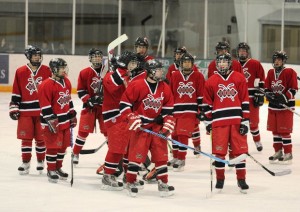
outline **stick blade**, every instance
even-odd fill
[[[274,176],[282,176],[287,175],[292,173],[292,170],[290,169],[286,169],[278,172],[274,172]]]
[[[246,154],[241,154],[241,155],[228,161],[229,163],[227,164],[231,165],[234,165],[246,159],[248,155]]]
[[[123,34],[120,36],[110,43],[109,43],[107,51],[110,55],[111,54],[114,48],[120,44],[128,39],[128,36],[125,34]]]

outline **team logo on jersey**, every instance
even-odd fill
[[[163,93],[161,93],[161,97],[159,97],[155,99],[155,97],[150,94],[147,95],[148,98],[144,99],[143,102],[144,106],[144,110],[151,109],[155,110],[156,114],[158,111],[162,106],[162,102],[164,98],[163,95]]]
[[[237,94],[238,93],[234,87],[234,85],[235,84],[231,83],[227,86],[226,86],[222,84],[219,85],[219,91],[218,89],[217,94],[219,96],[221,103],[224,99],[228,98],[232,100],[233,102],[235,99],[235,97]]]
[[[177,91],[178,93],[180,98],[185,95],[190,96],[188,97],[192,98],[192,95],[195,91],[194,87],[192,86],[193,82],[187,82],[186,84],[183,82],[179,82],[179,88],[178,86]]]
[[[248,79],[252,76],[251,75],[248,71],[248,68],[243,68],[243,72],[245,77],[248,83]]]
[[[69,93],[69,90],[66,90],[66,93],[62,92],[59,92],[60,97],[58,98],[57,103],[61,106],[61,110],[65,105],[68,105],[71,99],[71,97]]]
[[[28,77],[28,82],[26,86],[26,88],[29,92],[31,96],[35,90],[36,92],[36,87],[38,87],[39,83],[40,85],[42,81],[42,77],[38,77],[34,80],[33,76],[32,78],[31,76],[29,79]]]
[[[273,80],[271,86],[273,92],[276,93],[277,93],[281,94],[284,90],[285,88],[282,84],[282,80],[279,80],[275,82]]]
[[[95,92],[93,93],[98,93],[100,88],[100,79],[96,77],[94,77],[92,78],[92,82],[90,86],[93,90]]]

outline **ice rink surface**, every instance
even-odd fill
[[[226,178],[224,188],[221,193],[210,192],[210,159],[203,155],[199,158],[195,158],[192,151],[188,150],[185,170],[181,172],[169,171],[169,184],[175,186],[175,195],[167,198],[160,198],[157,188],[157,184],[145,184],[144,190],[140,190],[136,198],[129,197],[126,191],[106,191],[100,190],[101,176],[96,175],[96,170],[103,162],[107,150],[106,146],[94,154],[80,156],[79,164],[74,170],[74,183],[72,188],[70,184],[70,178],[66,181],[60,181],[56,184],[49,183],[45,172],[40,176],[36,170],[36,158],[34,149],[31,164],[30,175],[20,176],[17,169],[21,164],[21,148],[20,141],[16,139],[16,132],[17,122],[10,119],[8,113],[8,106],[10,99],[10,93],[0,93],[0,142],[1,146],[0,153],[0,211],[40,211],[60,211],[64,212],[71,211],[160,211],[228,211],[232,212],[237,211],[270,211],[274,212],[281,211],[300,211],[300,187],[298,183],[300,178],[300,117],[294,115],[294,131],[292,135],[294,163],[290,165],[269,164],[268,157],[274,153],[272,145],[272,137],[271,132],[266,131],[267,105],[262,106],[260,112],[261,121],[260,126],[261,137],[264,149],[261,153],[257,151],[250,135],[248,135],[249,153],[256,159],[272,171],[280,171],[286,169],[292,169],[292,174],[284,176],[272,176],[258,165],[252,159],[247,158],[247,182],[250,188],[247,194],[240,194],[236,180],[235,169],[226,168]],[[98,129],[97,134],[90,134],[84,147],[85,149],[96,148],[104,141],[104,137],[100,134]],[[201,122],[202,151],[210,153],[210,137],[205,134],[205,127]],[[64,160],[63,170],[71,174],[71,160],[70,147]],[[77,96],[72,96],[78,114],[81,108],[81,103]],[[77,127],[74,131],[74,140],[77,135]],[[295,109],[300,114],[300,107]],[[192,141],[188,144],[192,147]]]

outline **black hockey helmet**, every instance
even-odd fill
[[[181,66],[183,62],[188,60],[191,61],[192,65],[194,65],[194,57],[189,53],[187,52],[183,54],[180,60],[181,62]]]
[[[124,51],[118,58],[116,64],[117,62],[117,66],[121,68],[127,68],[128,65],[131,60],[131,59],[135,53],[128,51]]]
[[[55,59],[51,59],[49,63],[49,66],[52,72],[55,76],[60,78],[64,78],[64,76],[60,76],[58,72],[59,72],[59,68],[64,67],[66,68],[67,67],[67,63],[64,59],[60,58],[53,58]]]
[[[237,55],[240,61],[244,61],[249,57],[250,47],[246,42],[243,42],[239,43],[236,49],[237,53]],[[245,49],[247,53],[247,55],[239,55],[239,50],[241,49]]]
[[[140,73],[144,71],[145,61],[144,62],[144,57],[142,55],[135,53],[131,56],[130,62],[131,61],[135,61],[137,63],[137,67],[135,69],[131,70],[131,77],[133,77],[140,74]]]
[[[149,46],[149,42],[147,38],[145,37],[138,37],[135,41],[134,47],[135,45],[135,47],[140,46],[145,46],[147,49]]]
[[[100,56],[101,58],[103,57],[103,53],[100,49],[96,48],[91,48],[89,51],[88,55],[89,57],[89,61],[94,65],[92,66],[99,67],[102,63],[102,58],[101,61],[100,63],[95,57],[96,56]]]
[[[216,58],[216,67],[218,71],[221,75],[226,75],[231,68],[232,60],[232,58],[230,54],[229,53],[225,53],[225,54],[218,55]],[[224,63],[227,62],[227,66],[223,66],[222,63]]]
[[[30,62],[33,66],[40,66],[40,65],[42,61],[42,53],[41,49],[37,47],[32,45],[28,45],[25,49],[25,52],[24,53],[26,57]],[[31,58],[32,60],[32,55],[36,55],[36,54],[40,55],[40,60],[37,62],[32,61]]]
[[[215,48],[216,50],[216,56],[220,50],[226,50],[228,53],[230,49],[230,46],[228,42],[226,41],[220,41],[222,42],[218,42]]]
[[[275,69],[276,70],[281,70],[286,62],[288,58],[287,54],[285,53],[287,52],[281,51],[275,51],[272,57],[273,65],[273,66]],[[282,66],[275,66],[274,61],[275,63],[275,59],[277,59],[277,58],[282,59]]]
[[[150,60],[145,63],[145,70],[146,70],[148,75],[152,80],[156,81],[160,81],[162,79],[160,78],[155,77],[156,72],[158,69],[162,69],[163,67],[162,63],[159,61],[155,59],[151,60]]]
[[[180,63],[180,57],[179,59],[177,58],[176,60],[176,54],[181,54],[181,55],[187,52],[186,47],[182,46],[183,47],[179,47],[175,48],[174,53],[174,57],[173,55],[174,59],[174,61],[178,66]]]

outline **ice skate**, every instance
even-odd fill
[[[104,174],[102,180],[102,182],[101,189],[104,190],[119,191],[123,190],[123,183],[117,181],[115,176],[113,175],[108,174]]]
[[[247,194],[247,189],[248,191],[249,187],[244,179],[241,179],[240,181],[239,179],[237,183],[239,188],[240,188],[240,192],[246,194]]]
[[[144,188],[144,181],[142,180],[136,180],[134,183],[139,190],[145,189]],[[123,183],[125,189],[126,187],[127,179],[126,178],[126,174],[124,174],[123,177]]]
[[[170,186],[166,183],[164,183],[160,180],[158,180],[158,188],[160,195],[160,197],[166,197],[174,195],[175,188],[172,186]]]
[[[30,162],[23,162],[21,166],[19,167],[18,168],[19,174],[21,175],[25,175],[29,174],[30,164]]]
[[[38,161],[37,163],[37,167],[36,168],[39,173],[39,174],[43,174],[42,173],[44,169],[44,161]]]
[[[279,164],[285,165],[292,164],[292,160],[293,158],[292,153],[288,153],[284,154],[280,159],[279,157]]]
[[[168,169],[173,169],[173,165],[175,164],[178,159],[177,158],[173,158],[173,159],[167,162],[167,165]]]
[[[125,187],[129,196],[133,197],[137,197],[136,196],[138,192],[138,189],[134,183],[126,183],[126,187]]]
[[[186,160],[177,160],[175,164],[173,166],[173,171],[175,172],[179,172],[184,171],[185,161]]]
[[[58,175],[60,180],[67,180],[68,176],[68,173],[65,173],[61,168],[57,170],[56,171],[57,175]]]
[[[77,154],[78,155],[74,154],[73,157],[73,163],[75,166],[79,164],[79,155]]]
[[[199,158],[201,154],[202,153],[198,153],[201,152],[201,146],[197,146],[193,148],[197,151],[194,151],[193,154],[197,157],[195,158]]]
[[[224,185],[224,180],[220,180],[218,178],[215,186],[216,189],[221,190],[223,189]]]
[[[257,150],[258,151],[262,151],[263,149],[262,143],[260,142],[255,142],[255,143]]]
[[[57,183],[59,178],[59,177],[56,172],[57,171],[52,171],[48,170],[47,174],[48,178],[48,181],[52,183]]]
[[[282,150],[277,151],[279,152],[275,152],[275,154],[269,157],[269,163],[272,164],[276,163],[277,160],[283,156]]]

